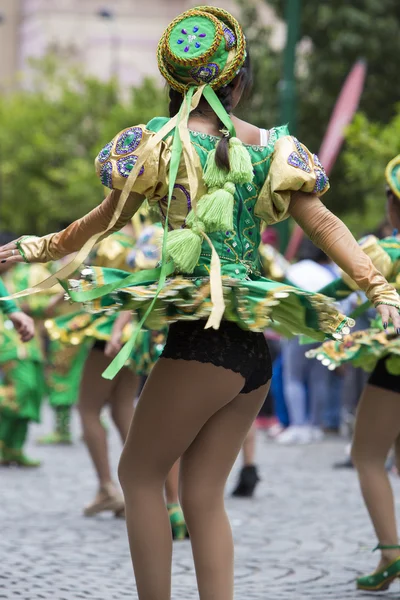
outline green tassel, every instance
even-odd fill
[[[200,256],[203,239],[200,232],[204,230],[204,226],[201,222],[197,221],[192,228],[177,229],[169,232],[167,238],[167,256],[172,259],[178,271],[185,273],[192,273],[198,263]]]
[[[253,168],[250,155],[248,151],[239,139],[233,136],[229,141],[229,151],[230,171],[228,175],[228,179],[236,184],[252,183],[254,177]]]
[[[197,215],[200,221],[204,223],[207,232],[228,231],[233,229],[234,194],[236,189],[235,184],[231,182],[226,182],[223,188],[217,188],[211,189],[209,193],[204,196],[200,199],[198,204]]]
[[[204,170],[203,179],[207,187],[210,188],[216,187],[221,189],[228,179],[229,172],[219,168],[216,163],[215,158],[216,150],[214,149],[209,152]]]

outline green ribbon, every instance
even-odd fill
[[[171,263],[167,263],[167,254],[166,250],[167,242],[168,225],[169,211],[179,167],[182,153],[182,143],[179,134],[179,123],[186,103],[188,109],[187,116],[189,115],[190,107],[195,88],[191,87],[188,91],[182,104],[178,116],[178,121],[175,128],[171,154],[169,174],[169,181],[168,202],[165,220],[163,241],[162,248],[162,255],[158,286],[154,297],[132,335],[132,336],[104,372],[102,376],[106,379],[113,379],[114,377],[126,363],[132,352],[139,334],[144,324],[152,310],[160,292],[164,285],[167,277],[170,273]]]
[[[203,94],[212,109],[228,130],[231,137],[236,137],[236,131],[233,123],[229,115],[220,100],[211,86],[207,85],[204,89]]]
[[[133,286],[151,283],[158,280],[161,276],[161,266],[153,269],[143,270],[117,280],[112,283],[103,285],[87,291],[75,291],[68,288],[68,284],[64,281],[60,281],[61,286],[66,290],[70,297],[74,302],[83,303],[91,301],[102,297],[111,293],[117,289]],[[175,267],[172,261],[166,264],[166,275],[169,276],[175,271]]]

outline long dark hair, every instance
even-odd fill
[[[228,114],[230,114],[232,107],[232,92],[239,79],[238,87],[241,94],[246,96],[250,93],[253,81],[251,63],[249,51],[247,50],[246,59],[238,74],[232,82],[216,91],[218,97]],[[217,166],[228,171],[230,170],[229,157],[229,136],[222,136],[217,145],[215,159]],[[183,99],[182,94],[170,87],[169,94],[170,101],[169,106],[169,112],[171,118],[179,112]],[[225,127],[223,123],[218,118],[218,126],[221,130]],[[204,103],[209,104],[203,97],[198,107],[201,108]]]

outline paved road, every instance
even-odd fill
[[[252,501],[227,499],[236,541],[236,600],[335,600],[365,598],[370,596],[354,591],[354,579],[360,573],[372,568],[377,557],[369,552],[375,540],[359,495],[356,479],[352,472],[334,472],[330,467],[333,460],[341,457],[342,445],[333,441],[310,447],[280,448],[259,438],[259,459],[263,480],[258,489],[257,497]],[[7,469],[0,471],[0,599],[15,600],[109,600],[136,599],[124,522],[111,518],[84,519],[81,514],[82,506],[93,496],[95,481],[83,444],[78,441],[73,447],[49,449],[30,446],[30,452],[43,460],[44,466],[36,472]],[[197,598],[190,548],[186,541],[175,544],[173,577],[173,600],[191,600]],[[119,447],[116,436],[111,435],[113,462],[117,462]],[[385,597],[400,598],[400,586],[398,582]],[[44,426],[32,428],[32,439],[49,427],[47,418]],[[400,479],[394,481],[396,496],[400,499]]]

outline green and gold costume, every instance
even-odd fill
[[[380,319],[376,319],[369,329],[357,331],[345,336],[340,340],[327,341],[319,347],[308,352],[307,356],[320,360],[324,365],[333,370],[345,363],[350,363],[354,366],[363,368],[366,372],[372,372],[377,362],[381,359],[386,359],[386,365],[388,372],[394,375],[400,375],[400,337],[396,335],[391,327],[385,332]],[[379,270],[394,287],[400,290],[400,240],[396,237],[390,237],[380,240],[371,235],[360,240],[360,245],[369,256]],[[339,300],[346,298],[356,290],[358,290],[358,286],[347,276],[343,274],[342,278],[336,280],[320,291]],[[366,303],[355,311],[359,314],[369,308],[370,304]]]
[[[38,466],[37,462],[29,460],[23,453],[23,449],[27,436],[30,422],[39,422],[41,404],[46,391],[44,372],[44,359],[39,336],[35,336],[30,342],[22,343],[11,321],[7,319],[7,314],[20,310],[14,303],[5,302],[0,305],[2,312],[0,316],[0,368],[1,372],[0,393],[0,430],[1,458],[3,463],[16,462],[25,466]],[[18,264],[5,274],[4,279],[8,290],[13,293],[32,285],[35,275],[42,279],[43,271],[41,266],[36,265],[30,266],[23,264]],[[40,294],[29,299],[27,310],[36,315],[42,308],[43,298]],[[2,296],[5,290],[3,282],[1,288]]]
[[[123,232],[118,232],[103,241],[93,252],[90,258],[90,263],[101,269],[107,266],[114,269],[129,268],[134,272],[141,268],[155,266],[160,256],[159,248],[163,230],[157,225],[148,225],[140,227],[142,232],[137,231],[138,237],[136,241],[133,236]],[[53,320],[47,320],[45,324],[49,336],[53,343],[62,344],[66,351],[84,351],[83,363],[86,354],[96,340],[106,342],[110,339],[114,324],[118,315],[116,311],[111,314],[90,313],[81,311],[59,317]],[[141,330],[127,365],[140,375],[148,375],[163,348],[166,332]],[[134,315],[131,324],[125,327],[123,334],[123,343],[131,337],[134,326]]]
[[[321,340],[327,335],[340,332],[349,323],[326,297],[304,291],[262,277],[259,252],[261,216],[273,222],[287,217],[290,193],[284,190],[299,188],[312,191],[317,186],[321,193],[327,189],[327,181],[320,165],[304,146],[289,136],[286,126],[270,130],[267,146],[247,146],[254,171],[254,178],[251,184],[237,186],[233,215],[233,227],[226,231],[209,233],[209,237],[220,259],[225,307],[224,318],[238,323],[242,328],[263,332],[275,319],[296,333],[304,333]],[[210,292],[210,265],[211,253],[209,243],[204,240],[197,264],[190,275],[177,275],[168,279],[159,294],[154,307],[146,322],[147,328],[158,329],[180,319],[208,319],[212,306]],[[123,187],[126,175],[121,175],[119,163],[122,159],[127,163],[136,155],[140,156],[140,147],[165,125],[168,119],[155,118],[146,126],[133,127],[116,136],[113,141],[101,151],[97,160],[97,169],[103,183],[118,189]],[[153,299],[157,286],[157,281],[146,281],[145,285],[121,286],[110,293],[88,304],[89,311],[130,309],[142,316]],[[172,140],[169,136],[164,142],[166,146],[161,158],[157,149],[159,162],[149,160],[149,167],[138,178],[138,191],[148,195],[149,204],[158,209],[163,220],[167,205],[167,181],[164,176],[169,158],[169,148]],[[125,272],[94,267],[88,273],[85,281],[73,281],[72,297],[85,297],[75,291],[89,291],[94,288],[118,281],[129,275]],[[184,226],[191,208],[191,200],[187,183],[183,174],[174,188],[173,210],[169,220],[171,228],[176,229]],[[209,153],[213,151],[219,138],[190,131],[191,141],[196,151],[196,162],[199,169],[204,169]],[[160,176],[152,172],[156,166]],[[299,161],[300,167],[290,164]]]

